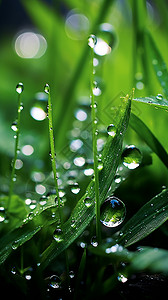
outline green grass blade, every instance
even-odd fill
[[[168,110],[168,100],[164,99],[162,95],[160,94],[156,95],[158,96],[142,97],[132,99],[135,101],[144,103],[149,105],[154,106],[157,108],[161,108],[167,110]]]
[[[168,190],[164,190],[164,191],[157,195],[148,202],[142,207],[140,209],[123,227],[118,240],[118,243],[126,246],[126,247],[131,245],[137,242],[142,239],[148,235],[164,223],[168,218]]]
[[[45,214],[50,210],[58,204],[55,204],[55,199],[56,195],[53,195],[48,198],[48,203],[39,209],[39,207],[35,210],[27,215],[27,217],[24,221],[17,223],[19,222],[17,222],[15,227],[0,239],[0,264],[2,264],[7,258],[11,252],[19,247],[29,240],[38,232],[44,227],[52,224],[58,222],[59,224],[59,219],[58,208],[55,212],[55,216],[53,220],[53,218],[48,218],[48,213],[46,218]],[[10,217],[9,220],[10,222]]]
[[[68,220],[64,225],[63,230],[64,234],[62,242],[58,243],[53,240],[51,244],[42,255],[42,260],[41,267],[44,268],[58,255],[65,249],[80,235],[90,222],[95,215],[95,207],[94,203],[95,199],[94,181],[92,180],[87,189],[86,193],[80,200],[77,204]],[[122,151],[122,144],[124,136],[126,130],[128,125],[131,105],[131,100],[128,95],[122,100],[122,104],[118,111],[116,122],[115,124],[117,129],[115,137],[109,137],[105,146],[102,157],[103,163],[103,168],[99,174],[100,201],[100,203],[103,203],[108,191],[111,184],[114,178],[119,162]],[[91,205],[88,208],[85,204],[84,200],[89,197]]]
[[[157,155],[165,165],[168,169],[168,155],[164,148],[158,140],[153,134],[148,127],[144,124],[142,120],[132,113],[131,114],[130,119],[130,123],[129,123],[131,126],[146,143],[151,149],[153,152],[157,154]]]
[[[165,63],[158,49],[158,48],[151,35],[148,31],[147,34],[147,35],[149,43],[150,54],[150,58],[152,62],[153,67],[158,80],[160,83],[162,87],[164,94],[165,92],[166,97],[168,97],[168,71]]]

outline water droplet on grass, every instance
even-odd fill
[[[74,183],[71,188],[71,192],[74,194],[78,194],[80,191],[80,189],[78,183]]]
[[[112,196],[113,197],[108,197],[101,207],[101,213],[100,220],[104,226],[109,227],[115,227],[119,225],[123,222],[124,219],[126,214],[126,210],[125,205],[121,200],[116,197]]]
[[[112,25],[107,23],[104,23],[99,26],[99,30],[97,38],[97,42],[94,48],[94,52],[98,55],[100,56],[104,56],[110,53],[112,49],[116,43],[116,35],[114,29]]]
[[[6,216],[4,207],[0,207],[0,222],[3,222],[5,220]]]
[[[55,275],[52,275],[49,280],[49,285],[51,288],[58,289],[61,287],[61,281],[59,277]]]
[[[86,197],[84,200],[84,203],[86,207],[90,207],[92,205],[92,201],[90,197]]]
[[[108,135],[109,135],[113,137],[116,135],[116,127],[112,124],[111,124],[107,127],[107,131]]]
[[[61,228],[57,228],[54,232],[53,236],[54,240],[58,243],[63,241],[62,232]]]
[[[158,94],[156,97],[157,100],[162,100],[163,99],[163,95],[162,94]]]
[[[96,236],[93,236],[91,240],[91,244],[93,247],[97,247],[98,246],[98,242]]]
[[[138,148],[133,145],[126,147],[123,152],[122,155],[122,161],[124,165],[125,166],[130,169],[134,169],[138,167],[139,167],[139,166],[142,161],[142,154]]]
[[[97,39],[95,35],[91,34],[88,39],[88,45],[93,49],[95,46],[97,42]]]
[[[18,126],[17,121],[16,121],[12,123],[11,128],[12,130],[16,132],[17,130],[18,132]]]
[[[119,281],[123,283],[127,282],[128,278],[122,274],[120,272],[117,278],[118,280]]]
[[[20,84],[17,84],[16,88],[16,92],[19,94],[21,94],[23,92],[24,88],[23,83],[18,83]]]
[[[50,89],[49,84],[45,84],[44,89],[45,93],[49,94],[50,93]]]

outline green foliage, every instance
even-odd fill
[[[131,276],[140,273],[163,273],[166,277],[168,273],[167,261],[168,251],[167,243],[168,195],[168,180],[168,144],[167,140],[168,82],[166,32],[162,26],[168,28],[166,9],[167,5],[164,0],[161,5],[151,3],[146,6],[146,1],[128,1],[123,4],[114,0],[95,1],[78,1],[74,0],[54,1],[50,5],[41,0],[21,0],[22,8],[29,16],[37,31],[43,35],[47,42],[47,52],[40,58],[25,59],[20,57],[11,49],[10,38],[4,39],[0,51],[2,59],[0,86],[1,90],[2,108],[0,115],[0,155],[0,178],[2,183],[0,187],[0,274],[5,286],[16,286],[20,294],[29,298],[35,285],[38,296],[42,299],[70,298],[77,299],[89,299],[120,294],[118,287],[132,280]],[[112,228],[102,225],[99,208],[110,196],[121,198],[127,209],[126,219],[121,225]],[[84,14],[90,27],[84,32],[77,36],[73,28],[72,38],[66,31],[67,12]],[[24,82],[24,92],[21,96],[24,106],[23,112],[18,110],[19,129],[14,140],[9,128],[16,115],[16,97],[14,88],[19,81]],[[100,37],[107,41],[111,53],[103,56],[97,54],[95,46],[89,52],[88,41],[89,34],[97,35],[97,45]],[[28,113],[34,106],[42,109],[45,117],[48,111],[48,119],[39,122]],[[42,89],[46,81],[48,86],[48,108],[46,98],[41,101],[33,100]],[[129,152],[133,147],[139,155],[139,160],[130,155],[125,164],[124,157],[125,149]],[[25,145],[31,146],[34,152],[25,155],[23,149]],[[102,23],[108,23],[108,30],[103,30]],[[95,108],[91,112],[89,95]],[[69,272],[68,267],[75,271],[75,277]],[[92,133],[90,126],[96,136],[92,144]],[[101,229],[102,239],[98,238],[98,233]],[[88,85],[91,77],[91,93]],[[130,87],[135,89],[126,95]],[[154,10],[152,15],[148,5]],[[10,178],[18,180],[13,180],[10,188]]]

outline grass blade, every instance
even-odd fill
[[[63,241],[57,244],[54,240],[51,244],[42,255],[42,260],[41,267],[44,268],[58,255],[65,249],[80,235],[90,222],[95,215],[95,210],[94,199],[95,201],[94,181],[92,180],[87,189],[86,193],[80,200],[77,204],[68,220],[64,225],[63,231],[64,233]],[[122,100],[122,104],[118,111],[116,122],[116,129],[117,127],[116,135],[113,137],[109,136],[103,152],[102,158],[103,164],[103,168],[99,174],[100,201],[101,204],[106,196],[110,186],[114,178],[119,162],[122,151],[122,144],[124,136],[126,130],[128,125],[131,105],[131,99],[128,95]],[[85,205],[85,198],[90,199],[90,205],[89,207]]]
[[[150,33],[148,32],[147,31],[148,42],[149,40],[150,58],[151,58],[153,67],[158,80],[160,83],[163,89],[164,94],[165,92],[166,97],[168,97],[168,71],[165,63],[154,41]]]
[[[168,110],[168,100],[164,99],[162,95],[160,94],[156,95],[158,96],[142,97],[132,99],[135,101],[144,103],[150,105],[155,106],[157,108],[161,108],[167,110]]]
[[[11,252],[19,247],[29,240],[38,232],[44,227],[52,224],[58,222],[59,224],[59,217],[58,208],[55,212],[55,216],[54,219],[50,218],[48,218],[48,214],[46,219],[45,217],[45,213],[46,213],[51,209],[56,206],[55,201],[55,195],[53,195],[48,198],[48,202],[47,203],[43,208],[39,209],[39,207],[31,213],[29,214],[25,220],[21,222],[17,222],[15,227],[0,239],[0,264],[2,264],[7,258]]]
[[[144,124],[142,120],[132,113],[131,114],[130,119],[130,123],[129,123],[131,126],[146,143],[151,149],[153,152],[157,154],[157,155],[165,165],[168,169],[168,155],[167,153],[161,144],[158,140],[153,134],[148,127]]]
[[[157,195],[144,205],[123,227],[118,240],[118,243],[126,246],[127,247],[133,244],[142,239],[148,235],[164,223],[168,218],[168,190],[164,190],[164,191]]]

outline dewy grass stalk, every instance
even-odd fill
[[[94,167],[95,187],[95,200],[96,220],[96,235],[98,243],[100,243],[101,238],[100,225],[100,209],[99,190],[99,184],[98,167],[98,163],[97,144],[97,127],[96,108],[96,104],[93,91],[94,87],[94,72],[93,68],[94,50],[94,44],[95,46],[97,40],[95,36],[93,35],[91,35],[88,40],[88,45],[90,46],[91,50],[91,83],[90,81],[91,89],[90,95],[91,101],[91,107],[92,127],[92,145],[93,149]]]
[[[23,108],[23,106],[21,103],[21,93],[22,93],[24,88],[22,83],[18,83],[16,87],[16,91],[18,94],[18,112],[16,121],[12,124],[11,128],[14,130],[15,134],[15,152],[13,161],[12,166],[11,180],[10,183],[9,192],[8,209],[9,209],[11,203],[11,199],[13,192],[14,184],[16,179],[15,175],[15,171],[17,156],[19,149],[19,144],[20,126],[20,120],[21,112]]]
[[[52,113],[52,108],[50,92],[50,88],[48,84],[46,84],[44,88],[45,91],[48,95],[48,110],[49,128],[49,132],[50,146],[51,152],[50,152],[52,167],[54,178],[56,193],[58,203],[58,207],[60,220],[61,230],[63,226],[63,218],[61,208],[61,201],[59,195],[58,184],[57,177],[56,160],[56,156],[54,142],[53,128]]]
[[[55,187],[56,191],[56,195],[58,203],[58,208],[60,220],[60,224],[61,230],[62,232],[63,226],[63,216],[61,208],[61,202],[59,194],[58,183],[57,178],[56,159],[56,155],[54,141],[53,127],[52,112],[52,105],[51,101],[50,88],[48,84],[46,84],[44,88],[44,90],[48,95],[48,110],[49,128],[49,133],[50,145],[51,153],[50,151],[51,158],[52,168],[54,176]],[[69,281],[69,264],[68,257],[66,249],[65,252],[66,267],[67,275],[67,284]]]

